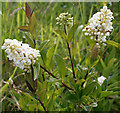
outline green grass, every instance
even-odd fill
[[[43,59],[43,64],[46,68],[48,66],[50,71],[59,78],[60,74],[56,67],[56,63],[54,57],[51,62],[47,62],[51,63],[47,66],[45,63],[47,59],[46,56],[48,49],[52,47],[56,43],[55,49],[54,50],[54,54],[59,54],[64,61],[67,68],[63,81],[70,87],[75,88],[82,85],[81,83],[85,76],[87,72],[86,70],[82,70],[80,66],[86,67],[93,75],[89,75],[89,80],[85,82],[91,82],[93,78],[96,79],[101,75],[103,75],[109,79],[108,83],[103,83],[102,90],[104,91],[105,87],[110,87],[111,84],[115,83],[117,84],[119,78],[119,74],[118,70],[120,61],[119,60],[119,48],[110,45],[103,56],[102,55],[105,49],[106,48],[102,48],[99,53],[99,56],[102,56],[102,60],[99,60],[100,57],[95,58],[91,58],[91,49],[87,46],[89,46],[88,39],[84,35],[81,29],[78,28],[74,33],[74,37],[70,44],[73,61],[77,78],[81,82],[78,82],[78,86],[74,84],[71,71],[72,70],[66,43],[64,39],[54,31],[59,29],[64,32],[63,27],[56,25],[56,17],[58,17],[60,13],[67,12],[71,14],[74,18],[74,24],[79,22],[79,25],[86,25],[90,17],[97,12],[102,8],[104,4],[108,5],[108,8],[113,10],[113,15],[115,18],[113,21],[114,30],[109,38],[119,43],[120,43],[119,33],[116,37],[116,35],[119,31],[120,23],[119,14],[119,10],[120,5],[118,3],[114,3],[114,7],[108,3],[101,3],[103,2],[96,3],[88,2],[90,3],[85,2],[75,3],[64,3],[66,2],[57,3],[53,2],[53,3],[48,2],[44,3],[40,2],[36,3],[28,3],[32,10],[35,8],[35,14],[38,22],[37,29],[35,35],[35,39],[40,41],[41,43],[46,40],[50,40],[49,42],[41,52]],[[76,111],[82,108],[77,107],[82,103],[76,101],[80,99],[78,97],[82,95],[81,91],[84,91],[79,87],[79,90],[76,95],[72,92],[66,89],[60,84],[61,80],[55,80],[51,77],[44,71],[41,68],[38,77],[38,89],[37,94],[40,99],[48,110],[59,111]],[[8,90],[4,91],[3,97],[6,96],[6,97],[3,101],[3,111],[11,111],[18,110],[17,101],[20,107],[23,111],[29,110],[30,111],[35,109],[44,110],[40,104],[37,104],[37,99],[29,90],[26,86],[25,82],[25,78],[30,79],[32,75],[26,75],[25,77],[23,70],[18,68],[13,79],[15,87],[23,91],[20,95],[11,85],[7,85],[7,89]],[[18,8],[25,7],[24,3],[7,2],[2,4],[2,18],[0,17],[0,23],[2,19],[2,23],[2,35],[2,41],[0,40],[3,44],[5,39],[9,38],[12,39],[16,39],[25,43],[28,43],[24,37],[25,33],[19,30],[18,27],[21,26],[26,25],[28,20],[23,9],[16,12],[11,16],[10,15],[14,10]],[[98,101],[98,107],[92,109],[92,111],[118,111],[120,108],[119,96],[118,94],[114,96],[109,96],[100,100],[97,100],[97,97],[92,98],[86,97],[88,104],[94,100]],[[15,68],[11,61],[8,60],[6,53],[2,50],[2,72],[2,79],[7,82],[9,78],[12,74]],[[119,91],[119,86],[115,85],[115,87],[111,87],[112,91]],[[67,31],[69,31],[71,27],[67,27]],[[43,81],[43,75],[44,75],[46,81]],[[83,111],[86,109],[90,110],[91,109],[86,107]],[[89,86],[92,92],[93,88]],[[106,66],[106,68],[103,67]],[[95,74],[92,73],[95,72]],[[108,77],[111,76],[111,78]],[[89,95],[92,96],[92,94]],[[33,99],[33,101],[30,100]]]

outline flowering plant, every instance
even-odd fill
[[[115,18],[111,15],[114,14],[110,11],[112,10],[107,9],[107,6],[104,6],[103,9],[99,10],[102,12],[98,12],[95,14],[93,16],[90,20],[89,18],[88,25],[81,31],[85,31],[85,35],[88,36],[90,36],[91,40],[97,41],[96,44],[96,45],[100,45],[98,44],[101,43],[105,45],[107,45],[103,42],[106,42],[106,37],[109,36],[110,36],[110,32],[111,32],[113,28],[112,26],[112,22],[111,21]]]
[[[44,3],[36,3],[34,9],[29,6],[27,2],[19,4],[23,8],[18,8],[13,11],[10,15],[9,22],[7,16],[11,10],[8,10],[6,15],[6,9],[9,9],[9,5],[5,4],[6,8],[2,11],[3,19],[3,43],[1,47],[3,54],[3,71],[3,78],[0,91],[0,101],[3,102],[3,110],[12,111],[37,111],[35,112],[43,111],[47,113],[49,111],[61,111],[76,112],[87,111],[91,112],[98,111],[110,111],[119,108],[118,106],[116,108],[111,106],[120,105],[118,101],[119,95],[119,80],[118,82],[119,74],[118,70],[119,66],[119,57],[115,56],[115,52],[118,56],[119,44],[116,40],[118,39],[119,29],[116,16],[115,11],[113,14],[113,9],[109,9],[114,7],[107,4],[99,3],[101,4],[97,5],[98,3],[56,3],[50,2],[50,4]],[[89,19],[88,20],[89,8],[91,7]],[[13,25],[14,27],[19,29],[13,29]],[[34,3],[28,3],[31,5]],[[101,10],[100,7],[104,7]]]
[[[37,61],[39,56],[40,58],[40,55],[39,50],[34,49],[30,47],[29,46],[28,44],[24,44],[24,43],[17,41],[19,40],[13,39],[14,40],[9,39],[5,39],[5,43],[3,44],[2,49],[6,51],[5,52],[9,55],[6,56],[10,59],[8,60],[13,60],[15,65],[20,68],[22,69],[29,68],[30,65],[35,63],[36,61],[36,59]]]
[[[61,13],[59,16],[59,17],[56,18],[57,22],[56,24],[60,25],[65,24],[72,24],[73,22],[73,17],[70,16],[72,15],[67,13],[69,12],[65,13]]]

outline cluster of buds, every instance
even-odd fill
[[[88,36],[92,37],[91,38],[91,40],[95,40],[97,43],[98,41],[97,45],[99,45],[99,43],[102,43],[104,46],[105,44],[107,35],[108,36],[110,36],[110,32],[111,32],[113,28],[112,26],[112,22],[111,21],[115,18],[111,15],[114,14],[110,11],[112,10],[107,9],[107,6],[104,6],[103,9],[100,10],[100,12],[98,12],[95,14],[93,16],[88,22],[88,25],[81,31],[85,31],[85,35]]]
[[[7,58],[8,56],[9,60],[13,60],[15,65],[20,68],[23,69],[29,69],[31,64],[33,64],[37,61],[35,60],[38,60],[38,56],[39,58],[40,56],[39,50],[34,49],[30,47],[28,46],[30,45],[21,42],[15,39],[11,40],[12,39],[5,39],[5,43],[3,44],[2,49],[5,50],[6,54],[7,52]]]
[[[65,25],[72,24],[73,20],[73,16],[72,18],[70,13],[69,15],[68,12],[66,13],[62,13],[59,15],[60,16],[56,18],[57,22],[56,24],[60,25],[64,24],[63,25],[67,24]]]

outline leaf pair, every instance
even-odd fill
[[[27,17],[29,21],[29,25],[25,26],[21,26],[17,29],[19,29],[23,31],[30,32],[34,37],[35,33],[35,32],[37,28],[37,20],[35,16],[34,9],[31,13],[31,8],[30,7],[27,3],[26,1],[25,6],[25,12]]]

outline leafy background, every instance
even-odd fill
[[[114,30],[109,38],[111,41],[115,37],[114,41],[120,43],[120,34],[118,34],[120,26],[120,3],[104,3],[102,2],[98,3],[94,2],[84,3],[53,3],[55,2],[44,3],[40,2],[36,3],[28,3],[32,10],[35,8],[35,14],[38,22],[37,29],[35,36],[36,40],[38,40],[39,44],[38,48],[41,54],[42,64],[43,65],[56,76],[62,79],[56,79],[51,77],[50,75],[40,68],[39,67],[39,72],[37,75],[38,83],[38,87],[36,93],[41,100],[44,104],[48,111],[109,111],[120,111],[120,97],[118,93],[116,93],[120,90],[119,83],[119,62],[120,64],[119,57],[119,47],[114,46],[110,45],[100,60],[99,59],[103,52],[104,52],[105,48],[100,48],[99,54],[97,58],[91,58],[91,49],[88,42],[88,38],[85,37],[79,25],[83,25],[87,24],[88,20],[92,15],[100,10],[105,4],[113,11],[113,15],[115,18],[113,21]],[[8,60],[7,56],[3,50],[2,59],[2,77],[3,86],[6,84],[3,81],[8,81],[9,77],[13,74],[15,76],[11,79],[13,80],[13,84],[6,87],[1,98],[3,111],[14,111],[18,110],[29,111],[33,111],[37,109],[44,110],[42,106],[38,103],[36,98],[32,94],[26,86],[25,77],[29,80],[31,75],[25,75],[22,69],[13,70],[16,68],[11,61]],[[27,36],[30,36],[30,34],[18,30],[18,26],[26,25],[28,20],[26,17],[24,10],[17,10],[18,8],[25,7],[25,3],[9,3],[5,2],[7,3],[2,3],[2,44],[6,38],[15,39],[28,43]],[[72,71],[68,52],[66,44],[64,39],[58,34],[54,31],[59,29],[62,31],[64,31],[63,27],[56,25],[56,17],[63,12],[67,12],[71,14],[74,18],[74,22],[79,24],[77,28],[74,32],[74,36],[71,42],[71,51],[73,59],[76,74],[78,82],[75,85],[72,75]],[[97,77],[104,75],[107,78],[101,87],[98,83],[92,83],[93,79],[97,80]],[[92,73],[86,79],[87,86],[83,89],[81,86],[84,81],[84,77],[88,71]],[[74,89],[75,89],[76,93],[75,93],[61,85],[61,81],[62,81]],[[93,107],[95,106],[90,103],[97,101],[97,107]],[[95,90],[96,85],[98,90]],[[93,69],[96,64],[95,70]],[[71,29],[68,27],[68,31]],[[108,91],[106,94],[106,90]],[[15,73],[12,72],[15,71]]]

